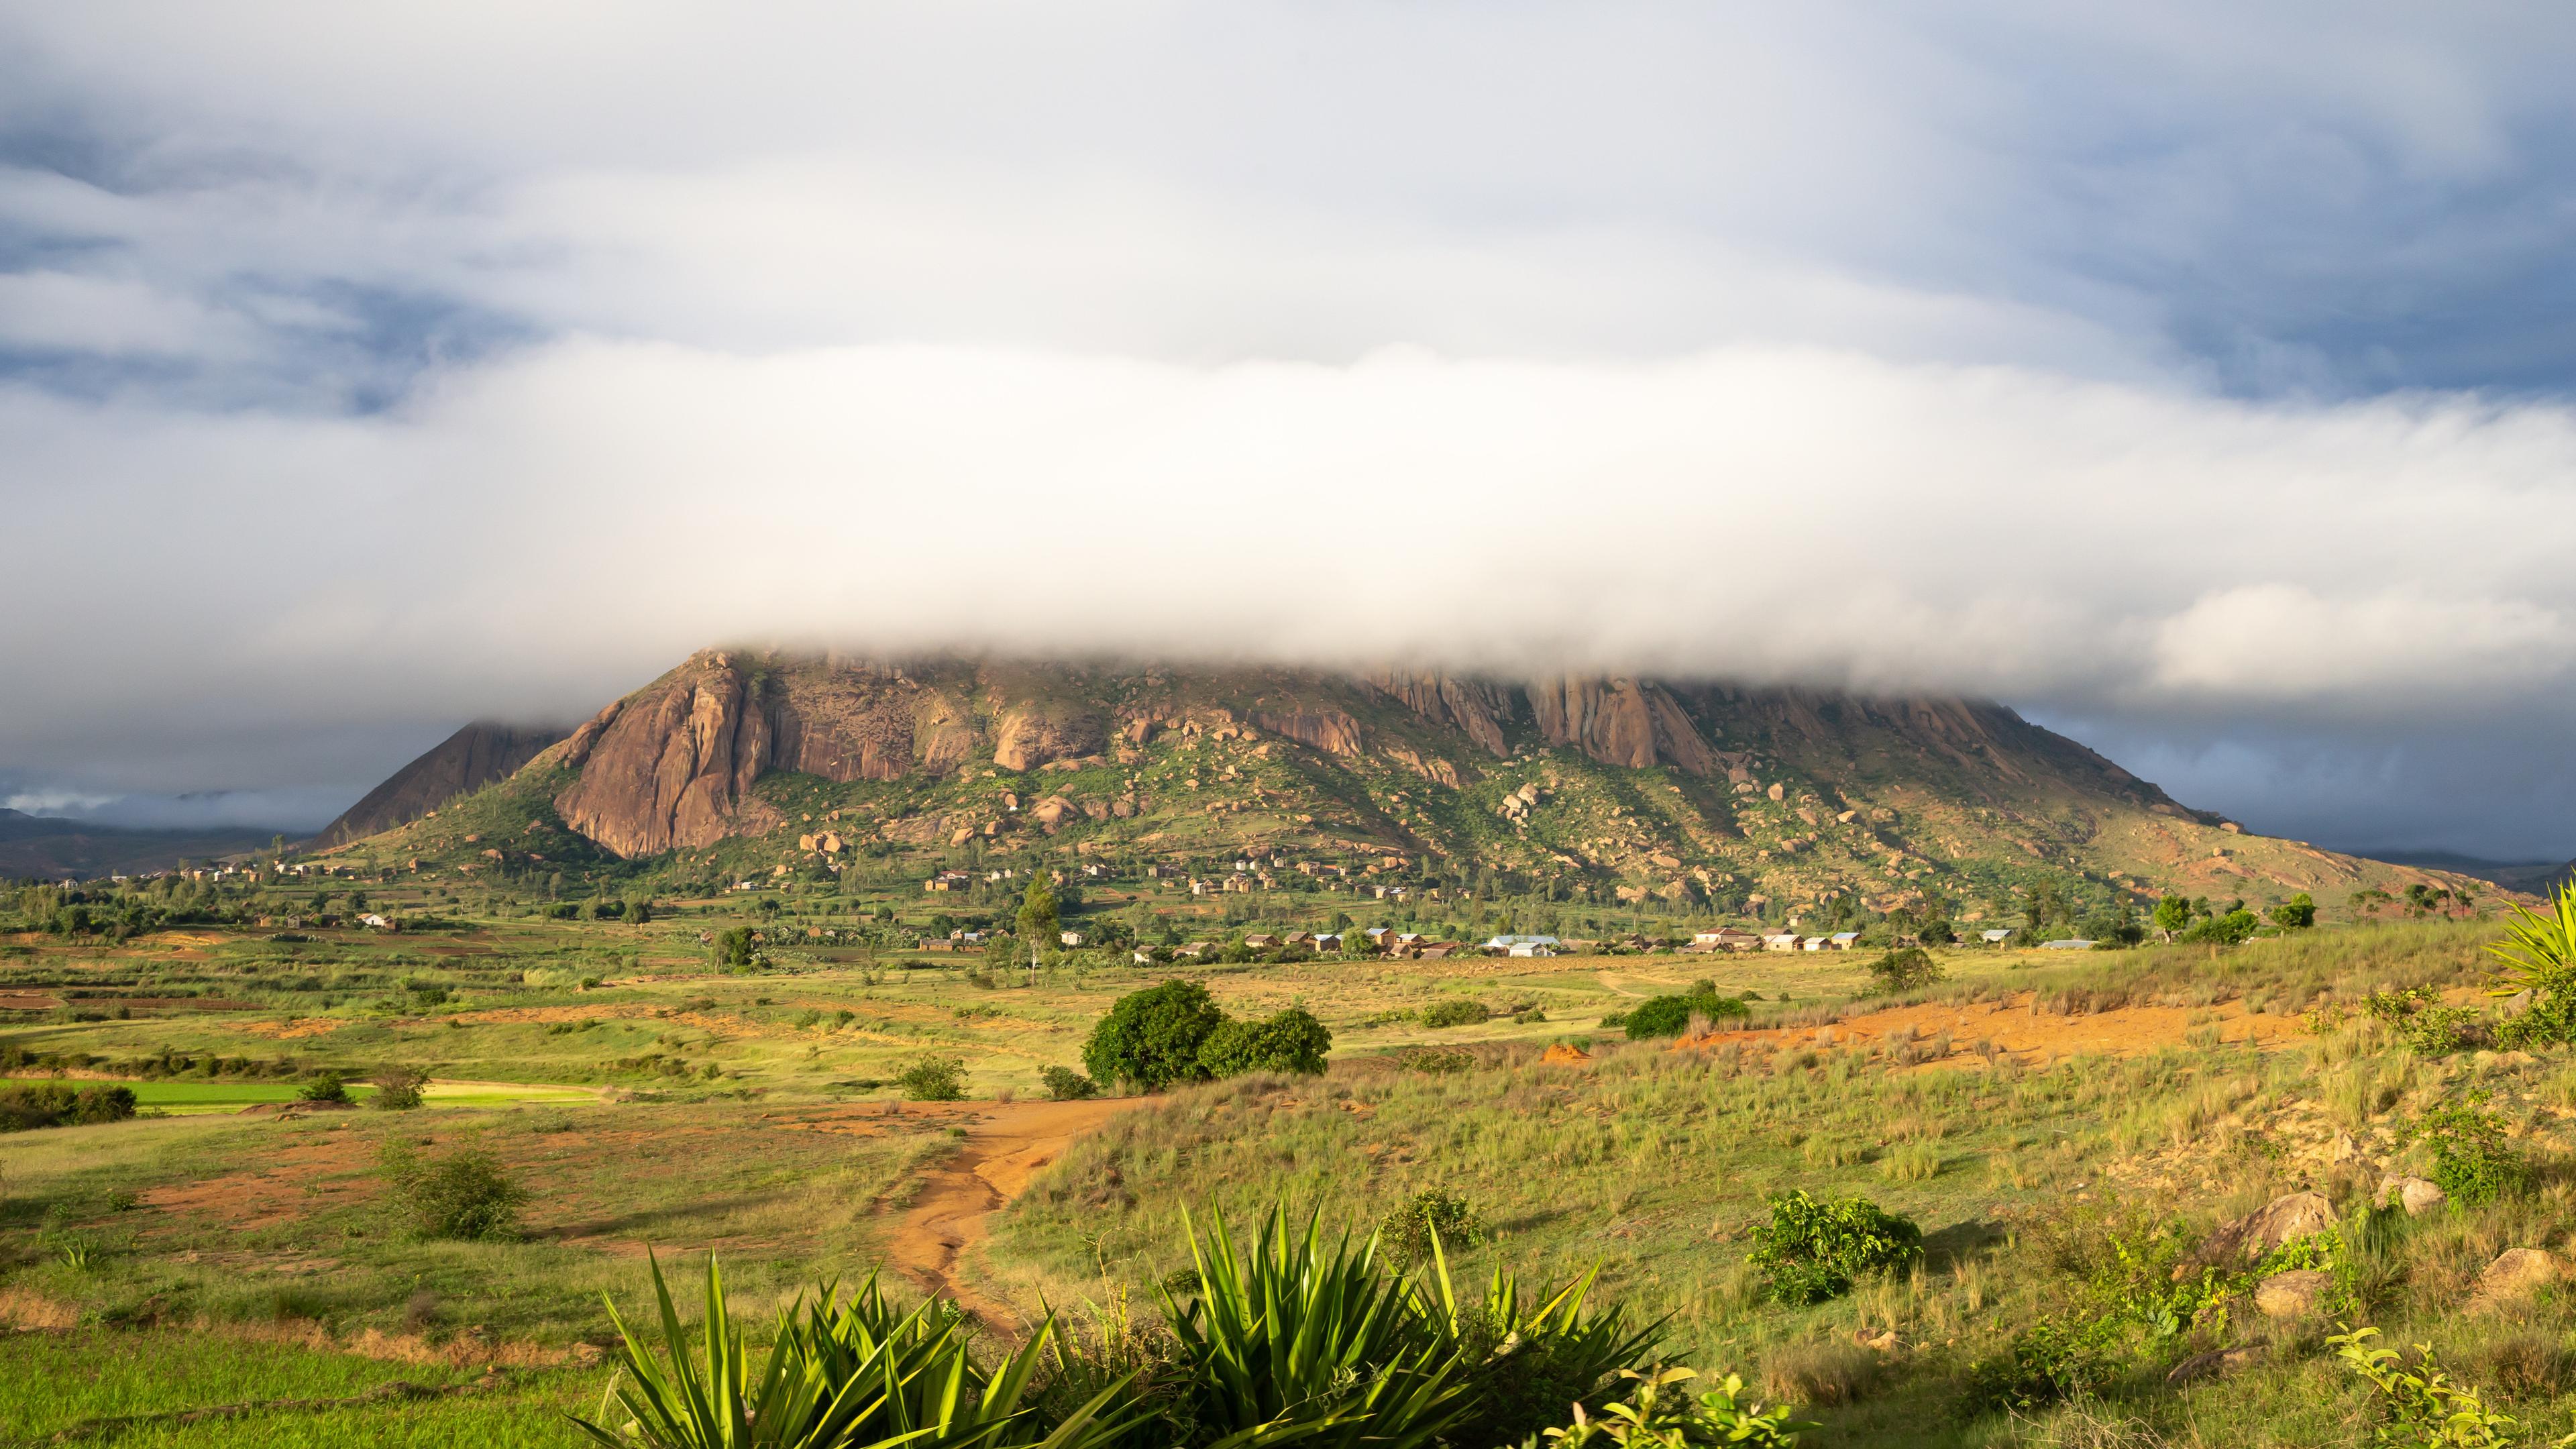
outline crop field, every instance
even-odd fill
[[[2325,1340],[2347,1323],[2420,1345],[2530,1445],[2576,1429],[2576,1320],[2554,1283],[2502,1285],[2490,1267],[2511,1248],[2576,1257],[2576,1066],[2561,1047],[2493,1043],[2487,921],[2390,922],[2250,942],[2095,953],[1946,950],[1939,980],[1875,993],[1864,956],[1829,952],[1142,966],[1064,963],[1036,972],[790,946],[753,972],[713,970],[700,935],[727,921],[713,911],[647,923],[488,920],[396,936],[199,930],[87,945],[1,934],[11,1087],[128,1085],[141,1116],[0,1134],[0,1315],[10,1320],[0,1442],[562,1444],[611,1383],[616,1343],[601,1298],[642,1311],[656,1261],[685,1286],[716,1255],[737,1317],[755,1326],[817,1284],[879,1273],[898,1301],[954,1297],[996,1346],[1028,1334],[1050,1306],[1096,1342],[1153,1322],[1191,1268],[1189,1224],[1255,1224],[1277,1204],[1365,1237],[1431,1196],[1454,1204],[1440,1248],[1461,1281],[1506,1268],[1531,1284],[1597,1273],[1590,1297],[1654,1324],[1664,1353],[1795,1411],[1807,1445],[2359,1444],[2385,1416],[2382,1398]],[[1046,1072],[1081,1067],[1091,1029],[1122,996],[1176,978],[1245,1020],[1303,1007],[1332,1033],[1322,1075],[1257,1072],[1141,1096],[1048,1101]],[[1920,1250],[1814,1301],[1784,1301],[1758,1254],[1775,1202],[1801,1191],[1820,1203],[1862,1197],[1919,1229]],[[2306,1309],[2258,1308],[2249,1262],[2192,1259],[2216,1228],[2299,1192],[2330,1204],[2333,1242],[2299,1240],[2329,1287]],[[471,1163],[519,1193],[508,1233],[457,1241],[418,1230],[421,1163]],[[2376,1206],[2385,1179],[2440,1174],[2459,1112],[2491,1125],[2511,1181],[2418,1215]],[[1653,997],[1741,1002],[1679,1037],[1632,1040],[1616,1023]],[[927,1057],[957,1064],[957,1100],[913,1100],[898,1080]],[[424,1080],[419,1111],[368,1105],[388,1067]],[[344,1076],[353,1105],[306,1102],[318,1075]]]

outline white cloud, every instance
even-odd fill
[[[2570,234],[2562,92],[2576,20],[2393,7],[2074,12],[2004,0],[1926,13],[1857,6],[951,7],[129,7],[108,1],[0,13],[0,363],[0,498],[22,537],[112,545],[14,547],[0,606],[41,626],[1,640],[0,763],[147,790],[369,778],[470,713],[576,714],[711,639],[758,637],[1438,660],[1501,669],[1621,666],[1987,692],[2151,731],[2245,719],[2308,736],[2562,713],[2569,704],[2576,426],[2562,406],[2407,388],[2462,383],[2562,395],[2576,356],[2546,313]],[[2496,770],[2560,769],[2524,741]]]

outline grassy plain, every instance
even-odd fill
[[[1335,1032],[1334,1069],[1322,1079],[1249,1078],[1172,1092],[1016,1165],[1027,1186],[944,1271],[1009,1320],[1051,1303],[1151,1302],[1151,1286],[1179,1267],[1181,1210],[1250,1214],[1282,1194],[1364,1228],[1425,1187],[1463,1196],[1484,1227],[1458,1250],[1469,1272],[1504,1263],[1548,1279],[1599,1266],[1603,1297],[1667,1319],[1674,1354],[1812,1404],[1819,1446],[2043,1442],[2342,1445],[2367,1437],[2369,1404],[2322,1345],[2323,1319],[2270,1322],[2240,1301],[2224,1322],[2120,1339],[2117,1369],[2080,1405],[1968,1413],[1969,1370],[2033,1323],[2107,1311],[2100,1265],[2158,1221],[2187,1239],[2286,1190],[2316,1188],[2346,1216],[2354,1313],[2436,1351],[2542,1442],[2570,1427],[2574,1321],[2552,1287],[2502,1313],[2468,1308],[2476,1274],[2505,1247],[2570,1248],[2576,1074],[2559,1054],[2419,1051],[2379,1021],[2329,1018],[2370,991],[2424,984],[2476,1006],[2489,923],[2358,926],[2217,949],[1947,954],[1950,980],[1898,1000],[1863,1000],[1860,960],[1821,954],[1059,969],[1004,977],[823,946],[782,948],[760,974],[716,974],[698,934],[728,922],[711,913],[646,925],[492,919],[410,934],[166,932],[111,946],[0,936],[0,984],[22,1008],[4,1041],[77,1077],[128,1076],[157,1118],[0,1136],[0,1311],[30,1331],[7,1337],[0,1438],[149,1443],[566,1443],[555,1411],[597,1398],[604,1294],[640,1301],[648,1249],[684,1268],[714,1249],[754,1313],[820,1278],[858,1275],[904,1241],[911,1205],[961,1178],[999,1182],[982,1149],[1120,992],[1186,974],[1239,1015],[1304,1003]],[[1923,1225],[1921,1264],[1815,1308],[1768,1304],[1746,1254],[1767,1193],[1863,1193]],[[377,1163],[392,1143],[481,1146],[532,1191],[520,1242],[416,1243],[386,1213]],[[2408,1220],[2361,1214],[2383,1172],[2425,1170],[2424,1114],[2482,1091],[2537,1169],[2531,1188],[2493,1204]],[[1677,1048],[1600,1031],[1602,1015],[1699,980],[1756,1002],[1742,1028]],[[275,1110],[313,1069],[367,1073],[395,1063],[432,1075],[419,1112]],[[79,1429],[80,1421],[265,1401],[348,1400],[399,1379],[444,1396]],[[902,1104],[884,1083],[925,1052],[966,1063],[968,1103]],[[2255,1345],[2235,1373],[2168,1390],[2162,1375],[2190,1349]],[[1471,997],[1496,1013],[1480,1025],[1425,1028],[1423,1007]],[[2130,1440],[2079,1437],[2124,1422]]]

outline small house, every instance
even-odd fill
[[[1077,948],[1083,946],[1086,942],[1086,937],[1084,933],[1076,930],[1061,930],[1059,934],[1060,945],[1069,948]]]
[[[1281,943],[1276,935],[1257,933],[1246,935],[1243,939],[1243,944],[1248,950],[1275,950]]]

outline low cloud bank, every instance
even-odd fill
[[[2564,409],[2428,396],[2322,406],[2254,404],[2008,368],[1901,364],[1833,351],[1744,345],[1644,364],[1485,360],[1390,348],[1344,366],[1270,362],[1204,366],[990,348],[874,346],[741,356],[673,346],[575,339],[451,373],[394,413],[305,419],[0,392],[32,539],[0,587],[14,617],[55,620],[0,645],[19,697],[0,722],[0,755],[25,769],[88,764],[121,739],[119,790],[176,788],[198,745],[326,767],[393,730],[472,715],[572,718],[711,641],[755,639],[874,649],[958,647],[1352,664],[1396,659],[1484,671],[1623,670],[1992,695],[2066,713],[2199,729],[2217,722],[2327,735],[2502,718],[2565,718],[2576,658],[2576,421]]]

